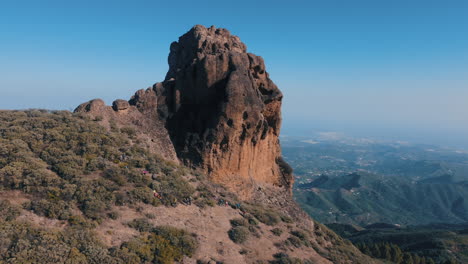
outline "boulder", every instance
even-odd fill
[[[112,107],[114,110],[115,111],[120,111],[128,109],[130,107],[130,103],[129,105],[128,101],[120,99],[118,99],[113,102]]]

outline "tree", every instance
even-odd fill
[[[381,258],[381,252],[379,248],[378,244],[374,244],[372,248],[372,256],[376,258]]]
[[[392,260],[391,249],[389,244],[387,243],[386,243],[382,245],[382,251],[381,249],[382,257],[383,258],[388,260]]]
[[[397,245],[393,244],[391,246],[391,256],[392,256],[391,260],[396,263],[401,263],[403,258],[403,254],[401,250]]]
[[[407,264],[414,264],[414,261],[410,253],[406,253],[403,255],[403,259],[402,263]]]

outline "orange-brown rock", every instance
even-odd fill
[[[270,79],[262,58],[248,52],[246,47],[237,36],[233,36],[227,29],[206,28],[198,25],[171,44],[169,58],[169,70],[164,81],[146,90],[140,90],[130,99],[128,107],[124,102],[114,102],[114,109],[118,112],[135,108],[147,118],[161,122],[165,127],[178,158],[187,165],[204,169],[214,181],[223,184],[246,198],[257,185],[270,184],[290,189],[293,181],[291,168],[282,160],[278,136],[280,131],[282,93]],[[86,112],[94,106],[90,105],[77,107],[77,111]]]

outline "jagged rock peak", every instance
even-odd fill
[[[180,37],[178,41],[171,44],[168,61],[169,69],[164,82],[158,83],[146,90],[138,90],[127,104],[118,100],[114,104],[115,115],[127,116],[135,110],[141,113],[146,118],[139,121],[141,127],[143,120],[158,120],[157,124],[162,124],[167,133],[159,133],[159,135],[167,135],[172,143],[170,148],[174,150],[179,160],[189,166],[200,168],[206,171],[213,181],[223,184],[247,199],[259,185],[275,185],[291,191],[293,179],[290,167],[283,161],[278,138],[281,124],[281,111],[282,93],[269,77],[262,58],[247,52],[247,46],[236,36],[232,35],[225,29],[207,28],[197,25]],[[79,109],[85,110],[91,106],[83,106]]]
[[[207,28],[201,25],[196,25],[189,31],[180,37],[178,42],[172,42],[170,49],[170,53],[168,58],[169,68],[166,78],[168,80],[175,77],[177,70],[183,69],[195,59],[202,59],[205,54],[212,54],[212,55],[230,52],[246,53],[247,49],[246,45],[236,36],[230,34],[230,33],[227,29],[212,27]]]
[[[282,93],[270,79],[262,58],[247,52],[246,45],[242,43],[238,37],[231,35],[228,30],[196,26],[179,38],[178,42],[172,43],[169,58],[169,69],[164,86],[166,90],[168,110],[162,107],[160,112],[167,116],[166,125],[179,158],[188,165],[203,168],[217,181],[248,196],[248,192],[260,183],[267,183],[290,188],[293,181],[289,166],[282,160],[278,137],[281,123],[281,109]]]

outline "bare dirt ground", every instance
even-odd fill
[[[206,262],[213,261],[220,261],[227,264],[234,263],[258,263],[255,260],[261,259],[266,260],[272,260],[274,254],[279,251],[274,243],[281,243],[289,237],[289,229],[294,228],[294,226],[283,223],[274,226],[285,230],[280,237],[274,235],[270,230],[274,228],[260,223],[259,228],[260,238],[250,236],[249,240],[242,245],[234,243],[228,236],[228,232],[231,228],[230,220],[241,217],[239,210],[232,209],[231,207],[219,206],[200,208],[194,205],[189,206],[181,205],[180,204],[176,207],[167,207],[161,206],[157,207],[141,204],[139,212],[132,208],[124,206],[113,208],[119,215],[119,219],[106,221],[97,228],[96,231],[104,242],[110,246],[118,246],[123,242],[128,240],[137,234],[135,230],[127,226],[127,223],[135,219],[144,217],[150,213],[155,218],[148,221],[156,226],[166,225],[184,229],[190,232],[194,233],[199,243],[199,247],[193,258],[185,258],[183,263],[196,263],[196,260],[201,260]],[[313,259],[317,263],[332,263],[318,255],[312,248],[302,249],[293,248],[295,250],[287,250],[286,253],[293,257]],[[239,253],[244,250],[243,254]]]

